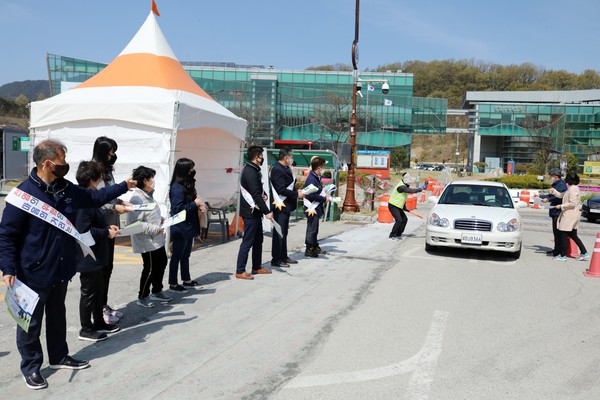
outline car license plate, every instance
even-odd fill
[[[468,244],[481,245],[482,243],[482,235],[480,234],[462,234],[461,239],[461,243],[464,244]]]
[[[600,213],[600,209],[590,209],[590,212],[593,213]]]

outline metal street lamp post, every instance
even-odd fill
[[[357,93],[358,70],[357,66],[358,62],[359,19],[360,0],[356,0],[355,15],[355,35],[352,47],[353,81],[352,104],[352,112],[350,124],[350,132],[351,158],[347,176],[347,185],[346,194],[342,208],[344,212],[358,212],[359,208],[355,196],[355,175],[356,153],[356,133],[357,119],[356,115]]]

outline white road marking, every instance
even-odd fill
[[[408,398],[423,400],[427,398],[430,386],[433,380],[438,357],[442,350],[442,341],[449,313],[444,311],[435,311],[429,331],[422,348],[413,356],[400,362],[387,366],[359,371],[348,372],[300,377],[293,379],[285,388],[297,388],[321,386],[343,383],[359,382],[380,379],[410,372],[414,372],[407,391]]]

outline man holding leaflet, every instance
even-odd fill
[[[70,167],[65,160],[67,149],[62,143],[54,140],[47,140],[34,147],[33,160],[35,166],[27,179],[17,187],[20,198],[9,194],[0,225],[0,268],[3,274],[3,282],[12,288],[16,277],[39,295],[39,300],[32,315],[28,332],[17,326],[16,340],[21,359],[21,370],[27,386],[31,389],[41,389],[47,387],[47,382],[40,372],[43,361],[43,355],[40,337],[43,314],[46,313],[46,338],[49,364],[51,369],[82,369],[89,366],[89,362],[76,360],[70,357],[66,340],[65,300],[68,282],[76,273],[76,254],[81,251],[71,229],[77,209],[99,207],[135,187],[136,182],[131,180],[99,190],[86,189],[63,179]],[[69,224],[53,223],[56,218],[68,219]],[[10,203],[14,199],[22,203],[20,208]],[[46,218],[47,214],[55,215],[51,222]]]
[[[281,228],[281,235],[276,231],[273,232],[272,238],[272,254],[271,265],[278,267],[288,267],[292,264],[297,264],[298,262],[288,257],[287,248],[287,240],[290,215],[297,207],[297,199],[304,197],[303,191],[294,189],[296,180],[292,169],[293,157],[292,150],[288,148],[283,148],[279,150],[278,158],[278,162],[274,164],[271,170],[270,175],[271,186],[273,202],[271,208],[273,212],[273,220],[279,224]]]

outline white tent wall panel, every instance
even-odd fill
[[[115,124],[114,121],[92,120],[87,121],[73,121],[66,126],[50,127],[31,130],[32,147],[44,140],[49,139],[59,140],[65,144],[68,150],[66,158],[70,166],[70,171],[66,178],[76,183],[75,175],[79,163],[84,160],[91,160],[93,152],[93,146],[97,137],[104,136],[114,139],[118,143],[117,158],[114,174],[117,183],[131,177],[133,169],[141,165],[154,169],[156,173],[155,179],[156,185],[154,197],[161,205],[164,212],[168,197],[168,188],[171,176],[170,163],[173,152],[171,148],[172,131],[144,126],[143,131],[139,125],[128,123]],[[34,165],[30,156],[30,168]]]
[[[198,195],[214,207],[236,204],[237,194],[239,188],[240,156],[242,141],[223,130],[212,128],[196,128],[198,129],[181,130],[177,132],[175,160],[185,157],[193,160],[195,165]]]

